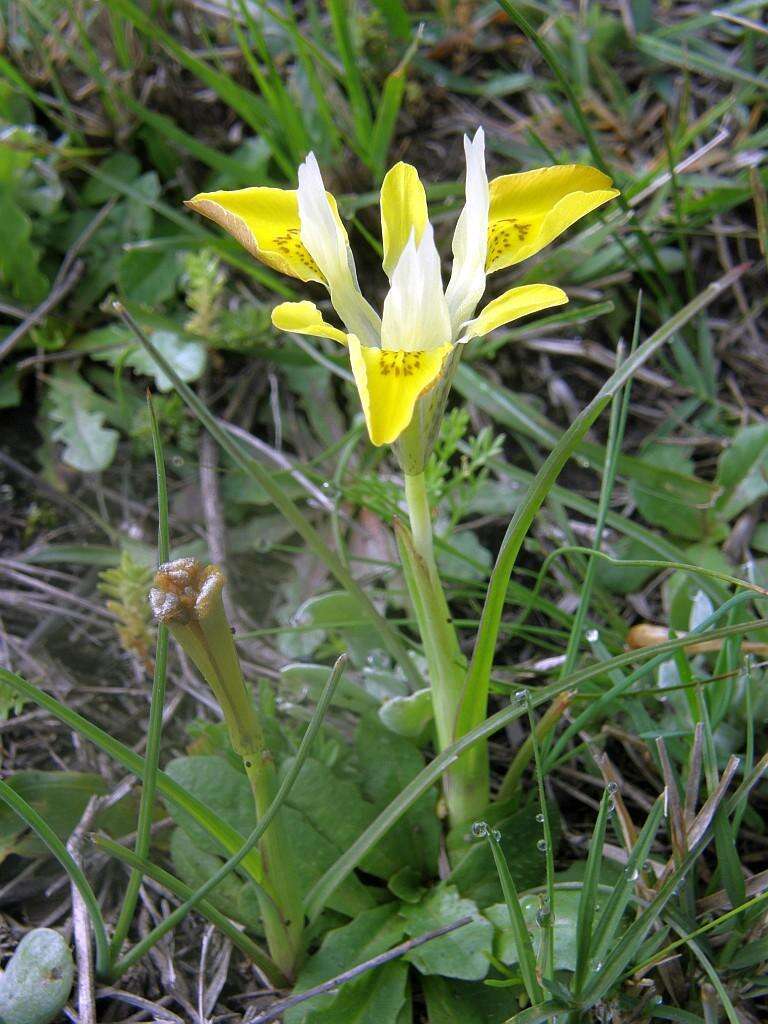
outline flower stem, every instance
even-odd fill
[[[400,537],[406,579],[428,664],[434,717],[439,751],[443,751],[454,742],[457,712],[466,670],[466,660],[462,652],[435,562],[431,513],[424,474],[405,475],[405,492],[411,527],[410,538]],[[488,803],[487,773],[474,777],[467,772],[464,764],[460,761],[444,777],[444,791],[451,824],[459,824],[472,820],[480,815]]]

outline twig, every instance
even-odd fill
[[[85,263],[76,257],[98,229],[117,201],[117,197],[112,197],[91,220],[66,253],[58,271],[49,294],[0,344],[0,361],[8,355],[30,330],[40,322],[65,298],[78,282],[85,268]]]
[[[31,329],[46,317],[50,311],[58,305],[75,286],[83,272],[85,264],[78,259],[57,286],[56,283],[47,296],[26,319],[21,322],[4,340],[0,346],[0,360],[6,357]]]
[[[366,972],[391,961],[432,940],[459,929],[472,922],[473,917],[467,916],[417,937],[407,940],[387,951],[334,977],[319,985],[274,1004],[268,1010],[251,1020],[251,1024],[266,1024],[277,1019],[288,1009],[318,995],[336,989],[345,983]]]
[[[94,981],[94,970],[91,945],[90,923],[87,909],[78,888],[73,884],[71,888],[73,934],[76,951],[77,971],[77,989],[79,1024],[97,1024]],[[67,849],[77,864],[82,867],[81,847],[85,835],[90,829],[99,801],[97,797],[91,797],[80,821],[67,842]]]

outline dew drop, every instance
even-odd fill
[[[516,703],[524,703],[527,699],[528,695],[528,691],[526,689],[522,689],[515,692],[514,699]]]
[[[592,960],[590,963],[590,967],[592,971],[598,973],[603,969],[603,964],[601,960]]]
[[[627,878],[631,881],[636,881],[639,876],[639,872],[637,868],[632,869],[627,869],[625,872]]]
[[[472,824],[471,829],[472,836],[476,838],[482,838],[487,837],[489,831],[487,823],[483,821],[477,821]]]
[[[539,812],[536,816],[536,821],[540,823],[544,823],[545,817],[543,813]]]
[[[496,842],[500,844],[502,836],[500,830],[494,828],[491,832],[492,839]]]
[[[619,788],[618,784],[613,781],[607,784],[607,790],[608,794],[612,796],[618,792]]]
[[[586,630],[585,636],[586,640],[590,643],[596,643],[599,639],[600,634],[598,630],[594,628]]]
[[[537,848],[540,852],[545,853],[548,849],[546,840],[542,838],[537,841]]]

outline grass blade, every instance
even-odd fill
[[[517,890],[505,857],[494,834],[486,828],[486,837],[492,854],[507,907],[516,948],[521,975],[530,1003],[535,1004],[543,998],[544,994],[537,976],[536,957],[532,942],[520,904]]]
[[[114,975],[119,976],[142,958],[144,954],[172,928],[176,925],[229,874],[234,870],[255,847],[286,799],[302,768],[333,697],[334,692],[346,665],[347,655],[342,655],[337,660],[330,674],[290,769],[285,775],[271,804],[243,844],[203,885],[199,887],[178,907],[140,941],[114,968]]]
[[[537,512],[573,451],[614,395],[653,354],[684,324],[719,296],[744,273],[746,266],[740,266],[710,285],[645,341],[614,373],[566,431],[537,474],[524,500],[518,508],[508,527],[491,576],[471,663],[465,680],[463,697],[457,724],[457,735],[461,735],[482,720],[486,712],[490,676],[507,587],[520,549]],[[479,779],[487,770],[487,754],[481,744],[471,753],[466,770]]]
[[[156,650],[141,795],[134,852],[139,859],[147,859],[150,848],[153,813],[157,783],[165,697],[168,647],[169,639],[167,626],[158,622]],[[155,462],[158,503],[158,564],[168,561],[170,549],[167,482],[161,436],[151,397],[148,393],[147,398]],[[110,948],[113,961],[119,955],[133,918],[143,874],[135,868],[131,873],[118,919],[114,931]]]
[[[590,845],[579,902],[576,935],[576,966],[573,982],[573,991],[577,997],[583,987],[587,972],[592,945],[595,910],[603,853],[603,847],[608,820],[611,798],[606,788],[603,793]]]
[[[96,949],[96,972],[101,977],[108,977],[110,960],[109,944],[101,911],[96,897],[82,870],[75,861],[61,840],[37,811],[9,785],[0,779],[0,797],[38,836],[62,866],[79,892],[88,911],[94,933]]]

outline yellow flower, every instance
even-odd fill
[[[526,315],[568,302],[562,289],[541,283],[509,289],[475,315],[489,273],[514,265],[539,251],[579,219],[619,194],[607,176],[592,167],[577,165],[556,166],[487,180],[483,129],[478,129],[473,140],[464,139],[467,166],[465,203],[453,236],[453,265],[448,287],[443,289],[440,260],[428,218],[426,195],[415,167],[400,162],[387,173],[381,189],[383,264],[390,285],[380,317],[361,293],[349,241],[333,197],[325,191],[317,161],[312,153],[298,169],[298,190],[258,187],[198,194],[186,204],[224,227],[261,261],[288,276],[325,285],[344,331],[327,323],[314,302],[283,302],[272,311],[273,324],[284,331],[329,338],[347,346],[370,437],[374,445],[393,443],[410,424],[418,398],[435,385],[453,347]]]

